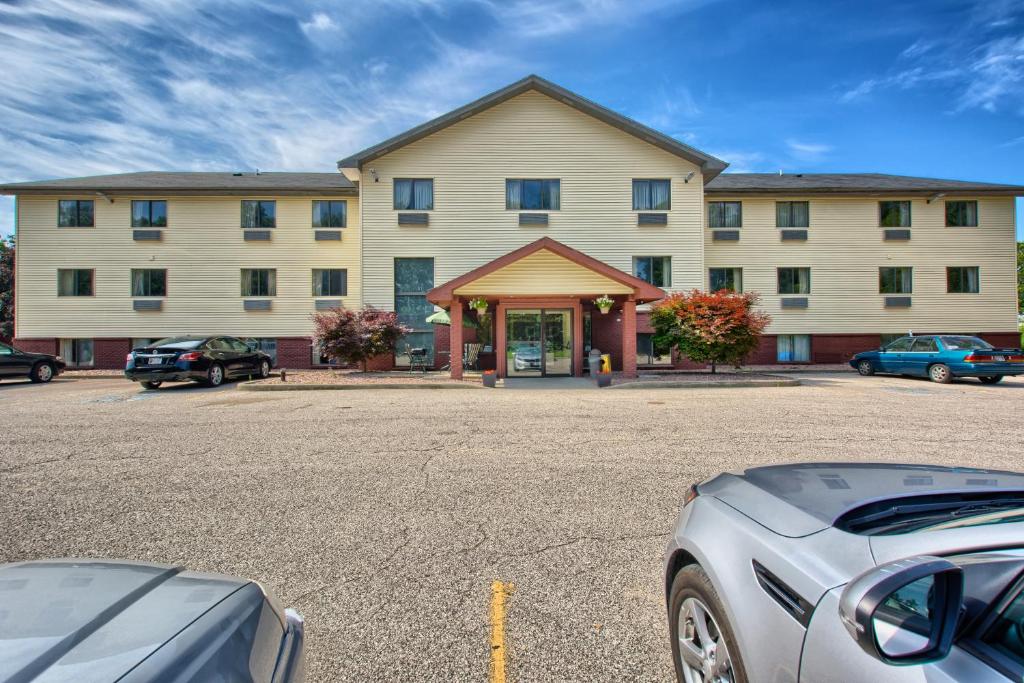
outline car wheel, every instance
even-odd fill
[[[987,384],[991,385],[999,383],[1003,378],[1003,376],[992,376],[988,377],[978,377],[982,384]]]
[[[271,369],[269,361],[263,360],[260,364],[259,374],[260,378],[264,379],[269,377]]]
[[[225,376],[223,367],[218,363],[213,363],[208,370],[206,382],[209,386],[217,387],[224,383]]]
[[[928,374],[931,381],[938,383],[950,383],[953,377],[949,367],[945,364],[937,363],[928,368]]]
[[[858,373],[863,376],[871,376],[875,374],[875,369],[871,361],[867,360],[863,360],[858,363],[857,368]]]
[[[144,381],[140,383],[143,388],[147,390],[156,390],[162,385],[162,381]]]
[[[731,683],[748,683],[733,630],[726,620],[724,608],[707,574],[699,565],[691,564],[680,570],[674,578],[669,597],[670,630],[672,635],[671,645],[678,681],[686,683],[702,683],[706,681],[727,681]]]
[[[46,362],[42,362],[35,365],[32,369],[29,375],[31,382],[36,383],[47,383],[51,381],[55,373],[54,366],[51,364]]]

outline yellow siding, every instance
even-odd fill
[[[386,309],[393,308],[393,258],[398,257],[434,257],[436,286],[545,235],[624,271],[632,273],[632,257],[672,255],[672,283],[678,290],[700,286],[703,266],[701,220],[703,196],[702,176],[697,166],[537,92],[528,92],[371,162],[363,169],[362,196],[364,207],[364,297],[367,304]],[[518,226],[518,212],[505,210],[505,180],[509,178],[559,178],[561,182],[561,210],[549,212],[549,226]],[[430,212],[429,227],[399,227],[392,202],[393,178],[434,177],[434,210]],[[632,178],[672,178],[668,226],[639,226],[632,205]],[[688,184],[683,179],[690,171],[695,174]]]
[[[569,295],[592,294],[630,294],[632,289],[545,249],[541,250],[455,290],[457,295],[544,295],[548,294]]]
[[[154,337],[185,333],[220,333],[243,336],[308,336],[311,331],[310,315],[314,312],[311,278],[313,268],[346,268],[348,272],[348,296],[343,299],[344,306],[360,306],[360,240],[358,199],[349,197],[347,224],[341,242],[314,241],[311,201],[318,197],[245,197],[277,200],[277,223],[270,242],[244,242],[240,221],[240,197],[168,197],[168,224],[161,242],[133,242],[130,215],[132,197],[116,197],[111,204],[97,196],[60,196],[66,199],[95,199],[96,228],[57,228],[57,197],[18,197],[18,239],[17,336],[25,338],[48,337]],[[168,293],[161,312],[137,312],[133,310],[129,274],[132,268],[166,268]],[[244,312],[239,288],[241,268],[277,268],[277,293],[270,312]],[[57,270],[61,268],[95,268],[95,297],[57,297]],[[156,195],[134,199],[164,199]]]
[[[744,290],[761,293],[763,308],[774,317],[768,333],[904,333],[908,331],[1003,332],[1016,330],[1015,225],[1013,198],[979,198],[979,227],[946,228],[943,198],[929,204],[923,199],[912,199],[910,242],[883,242],[883,229],[878,226],[878,198],[770,197],[743,200],[743,225],[739,242],[712,242],[710,229],[705,232],[705,267],[742,267]],[[775,269],[779,267],[811,267],[811,290],[808,309],[781,311]],[[878,268],[887,266],[909,266],[913,268],[912,308],[886,310],[878,284]],[[775,223],[775,200],[808,200],[811,206],[807,242],[781,242]],[[980,266],[980,294],[946,294],[946,266]],[[730,200],[716,195],[713,200]]]

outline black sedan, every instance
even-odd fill
[[[270,355],[252,348],[237,338],[225,336],[210,337],[178,337],[162,339],[148,346],[135,349],[128,354],[125,375],[129,380],[140,382],[145,389],[156,389],[164,382],[196,381],[212,386],[220,386],[226,379],[253,376],[263,378],[269,376],[273,364]]]
[[[135,562],[91,560],[43,560],[0,565],[0,589],[3,593],[0,627],[0,681],[118,681],[122,683],[151,683],[157,681],[225,681],[255,683],[301,683],[304,678],[304,626],[302,617],[292,609],[284,609],[274,594],[257,583],[236,577],[188,571],[180,567]]]
[[[25,352],[8,345],[0,343],[0,378],[27,377],[34,383],[45,383],[64,371],[66,366],[65,362],[61,357],[50,354]]]

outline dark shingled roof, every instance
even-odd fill
[[[705,179],[714,177],[727,167],[727,163],[557,85],[536,75],[531,75],[472,102],[339,161],[338,168],[359,168],[370,161],[486,110],[530,90],[537,91],[677,156],[688,160],[701,168]]]
[[[813,174],[723,173],[704,185],[707,194],[731,195],[750,194],[829,194],[871,195],[876,194],[931,195],[942,193],[952,194],[1024,196],[1024,186],[963,181],[872,173],[832,174]]]
[[[40,194],[58,192],[154,193],[168,195],[204,194],[253,195],[265,194],[284,195],[355,195],[356,191],[354,184],[338,172],[328,173],[250,172],[238,174],[229,172],[138,172],[16,183],[0,185],[0,194]]]

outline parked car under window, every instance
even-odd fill
[[[167,223],[167,202],[164,200],[132,200],[132,210],[131,227],[166,227]]]
[[[58,227],[94,227],[94,200],[59,200],[58,207]]]
[[[560,210],[560,179],[508,179],[506,183],[506,209],[511,210]]]
[[[272,228],[276,227],[276,201],[270,200],[242,200],[241,205],[241,227],[246,229],[259,228]]]
[[[424,211],[433,209],[433,179],[405,179],[395,178],[394,183],[393,206],[395,210],[409,210]]]
[[[669,179],[633,179],[633,210],[643,211],[647,210],[658,211],[667,211],[671,209],[671,184]]]

